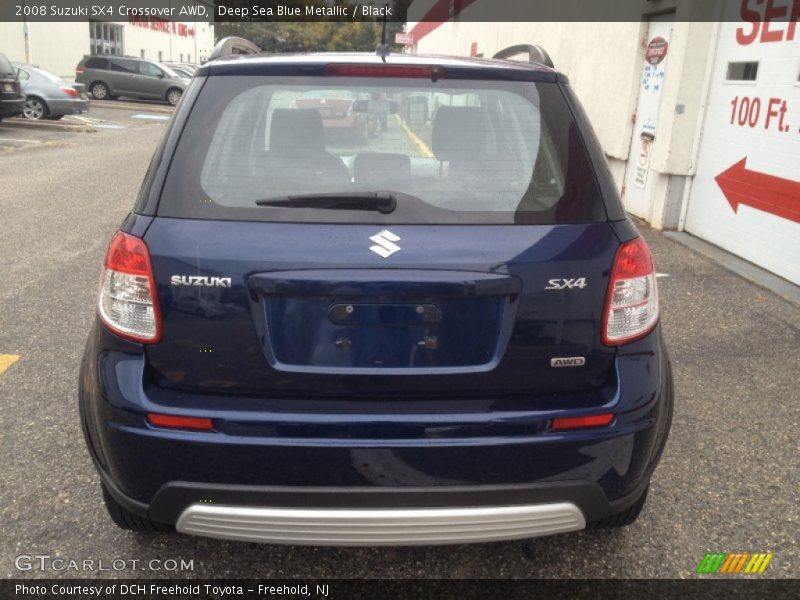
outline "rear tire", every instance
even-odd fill
[[[48,117],[49,111],[46,103],[38,97],[32,96],[27,98],[23,110],[23,115],[26,119],[35,121],[45,119]]]
[[[98,100],[104,100],[110,98],[110,91],[108,87],[105,83],[97,81],[92,83],[89,89],[93,97]]]
[[[648,485],[638,499],[629,507],[608,517],[587,524],[587,528],[596,529],[604,529],[625,527],[635,522],[641,513],[646,501],[647,496],[649,489],[649,482]]]
[[[171,88],[166,95],[166,99],[168,103],[172,106],[176,106],[180,100],[183,92],[177,88]]]
[[[122,529],[140,532],[155,533],[164,533],[173,531],[174,528],[165,524],[152,521],[148,518],[139,516],[132,513],[120,505],[110,494],[105,485],[101,484],[103,497],[109,516],[116,525]]]

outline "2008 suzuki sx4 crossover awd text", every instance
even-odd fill
[[[256,55],[222,57],[199,68],[151,161],[134,208],[110,243],[102,271],[96,323],[89,337],[80,375],[80,410],[83,427],[111,518],[122,528],[272,543],[327,545],[410,545],[494,541],[629,524],[639,515],[669,431],[673,404],[672,375],[660,328],[655,272],[650,251],[625,214],[597,140],[565,77],[542,63],[404,55],[330,54],[268,57]],[[360,113],[365,135],[349,135],[335,123]]]

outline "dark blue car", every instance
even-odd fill
[[[152,160],[135,207],[111,241],[104,264],[97,320],[88,341],[80,377],[81,420],[111,518],[119,527],[273,543],[328,545],[403,545],[475,542],[521,538],[633,523],[642,509],[651,477],[667,440],[673,405],[672,375],[660,328],[655,272],[649,249],[626,216],[597,140],[565,77],[543,63],[402,55],[323,54],[285,57],[229,56],[199,68]],[[351,111],[375,124],[368,136],[338,136],[327,125]],[[318,91],[313,109],[297,101]]]

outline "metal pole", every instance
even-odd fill
[[[23,14],[23,30],[24,44],[25,64],[31,64],[30,36],[30,33],[28,25],[27,19]],[[23,7],[26,7],[26,3],[23,3]]]
[[[169,21],[169,60],[173,62],[172,43],[172,34],[174,25],[174,21]],[[171,5],[172,0],[169,0],[169,4],[170,14],[172,14],[172,9],[171,11],[172,3]]]

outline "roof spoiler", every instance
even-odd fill
[[[257,54],[263,51],[261,48],[249,40],[239,37],[232,36],[221,39],[214,47],[209,57],[209,61],[232,55],[244,55]]]
[[[550,56],[541,46],[532,44],[521,44],[508,47],[496,53],[493,57],[495,59],[507,59],[520,54],[528,54],[528,61],[542,64],[551,68],[555,68],[553,62]]]

